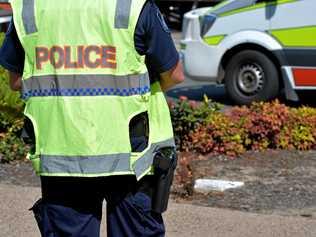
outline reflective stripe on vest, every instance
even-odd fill
[[[50,174],[52,173],[57,174],[78,175],[78,174],[94,176],[103,175],[106,173],[111,173],[118,172],[127,173],[132,172],[136,174],[136,178],[139,179],[147,170],[151,168],[155,152],[160,148],[165,147],[175,147],[174,139],[170,139],[157,143],[152,144],[146,153],[136,161],[132,171],[130,161],[131,154],[120,154],[97,156],[61,156],[41,155],[41,168],[40,172],[44,174]]]
[[[132,0],[117,0],[116,10],[115,17],[115,28],[120,29],[127,29],[129,24],[130,13],[131,9]]]
[[[138,75],[117,76],[111,75],[58,75],[38,76],[34,76],[26,80],[22,80],[22,95],[24,99],[31,97],[60,96],[103,96],[107,95],[128,96],[145,94],[150,92],[150,85],[148,73]]]
[[[35,18],[35,9],[34,0],[23,0],[23,5],[22,14],[23,24],[25,29],[25,33],[27,34],[31,34],[37,32],[37,28]]]
[[[41,155],[41,173],[52,173],[59,174],[57,173],[78,174],[89,174],[91,175],[96,174],[100,174],[116,172],[123,172],[130,171],[130,154],[117,154],[113,155],[93,156],[57,156]]]
[[[137,178],[138,179],[151,167],[153,163],[154,155],[157,151],[159,149],[165,147],[175,147],[175,142],[173,138],[172,139],[168,139],[168,140],[157,143],[153,143],[148,151],[141,157],[135,162],[134,167],[134,171]]]
[[[131,10],[132,0],[117,0],[116,10],[115,17],[115,28],[120,29],[127,29],[129,24],[130,12]],[[34,0],[23,0],[23,4],[22,17],[25,30],[26,34],[31,34],[37,32],[37,28],[35,18]]]

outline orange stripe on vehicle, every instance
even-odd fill
[[[6,3],[0,3],[0,9],[7,10],[11,10],[11,8],[10,4]]]
[[[295,69],[294,67],[293,72],[295,83],[296,86],[316,86],[316,68],[314,69],[299,69]]]

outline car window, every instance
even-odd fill
[[[256,3],[258,1],[254,0],[246,0],[242,1],[238,0],[230,0],[232,1],[228,1],[226,5],[224,5],[221,7],[215,10],[214,13],[219,15],[225,13],[239,9],[250,6]]]

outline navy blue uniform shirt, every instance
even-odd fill
[[[178,53],[175,47],[169,30],[164,21],[158,8],[153,1],[148,1],[145,5],[139,18],[134,35],[135,47],[138,53],[142,55],[146,55],[146,62],[151,78],[156,77],[161,73],[169,70],[175,66],[179,59]],[[11,23],[0,51],[0,65],[10,71],[18,73],[22,73],[23,71],[25,54],[19,40],[13,23]]]

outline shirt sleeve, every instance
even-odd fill
[[[24,50],[18,38],[14,25],[12,20],[11,22],[7,32],[5,36],[5,38],[1,48],[0,49],[0,65],[4,67],[6,69],[12,72],[18,73],[22,74],[24,66],[25,54]]]
[[[146,63],[148,68],[151,73],[159,74],[167,71],[173,68],[177,63],[179,59],[179,55],[176,49],[169,29],[163,18],[163,17],[153,0],[149,0],[145,5],[139,18],[136,28],[134,37],[135,39],[135,47],[138,53],[146,56]]]

